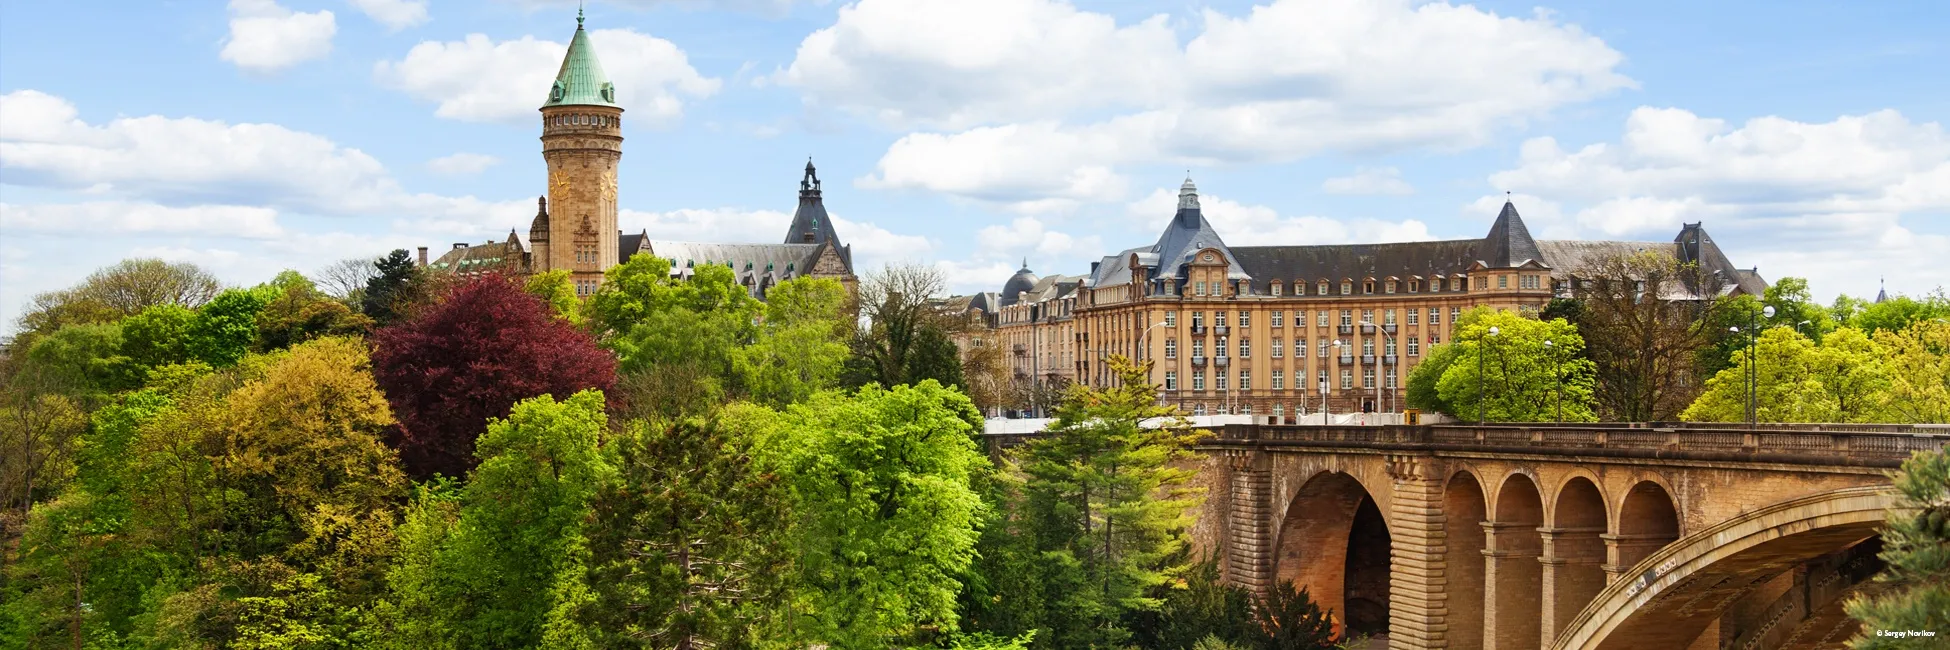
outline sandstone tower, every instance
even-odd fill
[[[579,10],[576,31],[545,103],[540,108],[543,120],[542,146],[547,168],[547,192],[531,227],[532,269],[537,272],[558,269],[570,269],[578,295],[589,295],[601,284],[603,271],[619,263],[617,196],[617,174],[621,151],[620,117],[623,111],[590,43]]]

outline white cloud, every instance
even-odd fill
[[[477,174],[500,162],[499,158],[490,155],[461,152],[430,160],[427,164],[428,168],[437,173],[449,175],[468,175]]]
[[[471,34],[460,41],[425,41],[415,46],[400,61],[381,61],[374,66],[378,82],[425,101],[437,102],[436,115],[455,120],[512,122],[539,121],[539,109],[560,67],[567,45],[530,36],[497,42],[482,34]],[[689,64],[686,54],[669,41],[626,29],[591,30],[589,36],[626,112],[625,123],[670,124],[683,115],[683,97],[702,98],[715,94],[723,83],[718,79],[703,76]]]
[[[1877,275],[1888,275],[1893,285],[1918,293],[1950,283],[1950,267],[1942,264],[1941,251],[1950,249],[1950,237],[1912,230],[1905,222],[1939,218],[1950,209],[1950,138],[1937,123],[1915,123],[1891,109],[1811,124],[1777,117],[1754,118],[1738,126],[1682,110],[1644,107],[1633,111],[1619,140],[1567,151],[1550,137],[1525,142],[1515,168],[1492,174],[1490,183],[1553,198],[1571,209],[1564,222],[1587,237],[1669,240],[1684,222],[1702,221],[1737,265],[1760,265],[1764,276],[1807,275],[1818,293],[1874,294]]]
[[[1623,57],[1595,37],[1541,13],[1529,18],[1500,17],[1469,6],[1389,0],[1276,0],[1241,17],[1203,10],[1198,33],[1182,46],[1164,15],[1127,25],[1057,0],[1000,0],[973,4],[954,0],[865,0],[841,9],[834,24],[805,38],[794,61],[772,78],[801,89],[808,106],[859,115],[894,128],[925,128],[896,141],[864,186],[914,188],[1013,204],[1118,200],[1126,184],[1116,171],[1120,165],[1168,161],[1201,164],[1292,160],[1324,151],[1362,152],[1420,146],[1459,148],[1483,143],[1498,130],[1634,83],[1615,71]]]
[[[1358,195],[1409,195],[1415,192],[1414,187],[1401,178],[1399,170],[1393,167],[1382,168],[1358,168],[1354,174],[1347,176],[1330,178],[1323,182],[1322,190],[1331,194]]]
[[[429,20],[427,0],[348,0],[353,6],[374,20],[384,25],[391,31],[395,31],[425,23]]]
[[[201,205],[177,208],[148,203],[112,202],[20,205],[0,203],[0,224],[11,230],[39,233],[89,232],[107,235],[158,234],[193,235],[207,237],[275,238],[285,234],[278,224],[276,210],[255,206],[219,205]]]
[[[219,57],[251,72],[264,73],[275,72],[306,61],[323,57],[330,53],[336,25],[333,13],[326,10],[308,13],[291,11],[272,0],[230,0],[229,34]]]
[[[257,205],[312,214],[351,216],[413,215],[411,221],[425,221],[435,230],[452,231],[453,222],[475,222],[475,230],[490,223],[507,223],[506,215],[522,213],[526,201],[495,203],[472,198],[407,193],[376,159],[356,149],[341,146],[322,136],[270,124],[234,124],[197,118],[123,117],[95,126],[79,119],[76,108],[64,99],[32,90],[20,90],[0,96],[0,170],[5,170],[9,184],[71,190],[134,201],[173,205]]]

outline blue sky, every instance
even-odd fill
[[[1027,0],[617,0],[587,6],[592,38],[628,109],[620,195],[623,228],[667,240],[772,241],[782,237],[806,156],[819,164],[830,209],[863,267],[914,260],[941,265],[956,291],[995,290],[1025,257],[1038,273],[1083,273],[1097,256],[1150,242],[1171,212],[1174,191],[1189,169],[1220,232],[1234,245],[1479,237],[1508,190],[1538,237],[1670,241],[1682,222],[1701,221],[1738,265],[1810,278],[1817,298],[1874,294],[1882,276],[1893,293],[1921,294],[1950,283],[1950,84],[1949,5],[1937,2],[1518,2]],[[543,184],[536,111],[574,27],[575,3],[537,0],[241,0],[225,3],[3,2],[0,10],[0,317],[10,325],[31,294],[71,285],[93,269],[131,255],[197,261],[234,284],[258,283],[285,267],[309,272],[338,259],[523,233]]]

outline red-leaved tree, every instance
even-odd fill
[[[546,393],[563,400],[581,389],[611,390],[615,375],[615,358],[581,330],[554,316],[547,305],[505,276],[488,275],[459,283],[442,301],[374,334],[373,370],[402,427],[397,444],[409,475],[424,479],[437,473],[461,478],[474,464],[474,443],[492,417],[506,417],[513,403]]]

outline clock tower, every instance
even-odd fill
[[[578,25],[557,76],[540,111],[543,120],[542,147],[547,169],[546,195],[531,227],[532,269],[537,272],[556,269],[570,270],[578,295],[592,293],[601,282],[603,272],[618,263],[617,171],[621,153],[620,117],[623,111],[590,43],[579,10]]]

